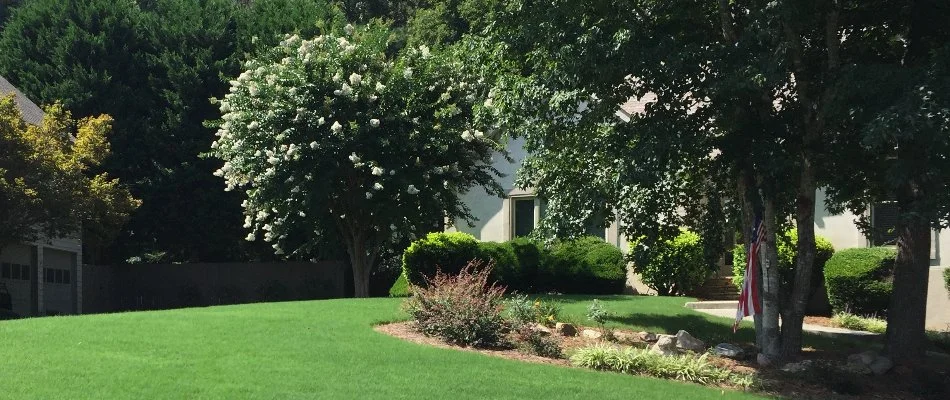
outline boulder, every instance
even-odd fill
[[[869,350],[861,353],[854,354],[848,357],[848,362],[850,363],[868,365],[872,363],[878,358],[878,354],[874,351]]]
[[[576,327],[572,324],[558,322],[555,326],[555,332],[562,336],[577,336],[577,331]]]
[[[640,340],[645,342],[649,342],[651,343],[657,341],[657,336],[655,333],[647,332],[643,331],[645,332],[639,332],[638,335]]]
[[[696,352],[702,352],[706,350],[706,347],[704,342],[694,337],[684,330],[680,330],[676,335],[676,345],[678,349],[688,350]]]
[[[782,367],[782,371],[792,373],[799,373],[805,371],[809,369],[813,366],[813,360],[804,360],[797,363],[789,363]]]
[[[676,336],[670,335],[659,335],[655,344],[650,347],[651,352],[657,353],[666,356],[670,356],[678,354],[677,343],[678,340]]]
[[[842,364],[839,368],[840,371],[853,374],[862,375],[868,375],[873,374],[871,370],[867,365],[857,362],[847,362],[849,363]]]
[[[882,375],[886,373],[893,368],[894,364],[889,358],[885,357],[877,357],[868,367],[874,375]]]
[[[536,324],[531,328],[535,331],[540,333],[541,335],[546,336],[551,334],[552,333],[551,329],[541,324]]]
[[[743,358],[744,352],[741,347],[728,343],[720,343],[713,348],[713,353],[720,356],[735,359]]]
[[[600,331],[589,329],[584,329],[582,332],[582,336],[589,339],[598,339],[602,337],[602,333]]]
[[[621,331],[617,331],[612,334],[614,340],[620,342],[635,342],[636,335],[627,332]]]

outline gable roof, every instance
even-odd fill
[[[34,125],[40,125],[45,114],[41,108],[34,103],[20,91],[2,76],[0,76],[0,96],[6,96],[13,92],[15,100],[22,114],[22,118],[28,123]]]

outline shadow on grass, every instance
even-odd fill
[[[583,295],[561,294],[527,294],[529,298],[540,298],[546,300],[556,301],[563,304],[571,304],[582,303],[589,304],[592,300],[597,299],[601,301],[641,301],[650,299],[655,297],[646,296],[628,295],[605,294],[603,295]]]

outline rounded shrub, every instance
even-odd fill
[[[834,254],[825,265],[825,282],[832,308],[836,313],[845,312],[861,315],[875,315],[881,317],[886,315],[892,289],[892,283],[896,250],[884,247],[845,249]]]
[[[633,243],[631,247],[637,261],[634,268],[640,276],[642,282],[660,295],[685,295],[703,284],[710,272],[710,268],[705,261],[702,243],[699,235],[683,228],[680,233],[672,239],[662,240],[650,248]]]
[[[507,287],[508,290],[526,291],[530,286],[522,269],[518,258],[513,248],[509,242],[478,242],[478,258],[487,262],[493,262],[493,266],[491,279]]]
[[[782,287],[790,287],[794,281],[795,267],[797,263],[797,230],[793,228],[784,232],[777,237],[777,248],[780,276]],[[816,253],[812,271],[812,278],[811,287],[813,292],[819,289],[824,279],[824,271],[827,261],[836,253],[832,244],[827,238],[815,234]],[[742,287],[744,270],[746,263],[746,247],[742,244],[737,244],[733,252],[733,282],[738,288]]]
[[[559,242],[554,245],[548,255],[542,259],[537,279],[538,289],[563,293],[606,294],[616,294],[622,292],[626,279],[626,265],[623,254],[619,249],[597,237],[590,236],[576,240]]]
[[[409,283],[418,286],[426,286],[426,278],[434,277],[438,270],[450,275],[456,274],[471,261],[479,257],[479,242],[475,237],[469,234],[460,232],[434,232],[426,235],[425,237],[412,242],[403,254],[403,272]]]
[[[410,295],[409,288],[409,284],[405,274],[400,274],[389,290],[389,297],[407,297]]]
[[[508,242],[514,252],[521,270],[522,275],[526,281],[530,282],[530,287],[518,289],[515,290],[529,291],[534,289],[534,283],[537,278],[537,274],[541,265],[546,255],[546,250],[543,244],[539,241],[522,237],[516,238]]]

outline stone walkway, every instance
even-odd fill
[[[729,319],[734,321],[738,305],[738,301],[703,301],[699,302],[688,302],[685,306],[696,311]],[[809,324],[803,324],[804,331],[823,336],[834,337],[845,337],[860,338],[872,340],[880,336],[879,334],[863,331],[858,331],[841,328],[831,327]],[[744,319],[750,321],[754,318],[750,316]]]

